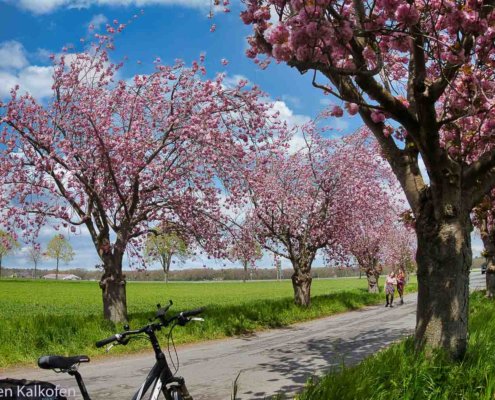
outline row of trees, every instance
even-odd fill
[[[417,260],[419,288],[416,333],[417,348],[428,346],[445,349],[453,358],[462,358],[466,352],[468,331],[469,275],[472,258],[470,235],[472,228],[470,214],[495,184],[495,153],[493,143],[493,130],[495,126],[495,57],[494,4],[492,0],[451,2],[340,0],[303,1],[285,0],[248,0],[241,16],[244,23],[252,26],[253,30],[247,55],[253,58],[271,58],[312,76],[312,86],[330,95],[343,104],[349,115],[358,114],[375,137],[402,187],[412,211],[418,242]],[[487,276],[488,293],[493,293],[495,268],[492,261]],[[343,115],[343,110],[338,105],[335,115]],[[420,168],[420,159],[425,163],[425,173]]]
[[[310,305],[311,267],[318,252],[322,252],[329,261],[350,265],[356,262],[367,275],[370,292],[378,292],[378,278],[383,264],[399,267],[404,257],[413,258],[414,247],[411,233],[399,219],[401,209],[395,177],[380,155],[375,142],[366,129],[344,138],[332,140],[324,139],[313,122],[302,128],[305,145],[295,153],[281,150],[253,153],[251,162],[238,166],[241,171],[238,179],[232,177],[235,189],[243,191],[248,207],[244,221],[239,230],[237,250],[242,251],[244,259],[254,261],[258,255],[256,244],[291,262],[294,271],[292,278],[296,305]]]
[[[262,91],[241,81],[234,88],[224,84],[222,74],[212,80],[202,78],[206,71],[200,60],[188,68],[180,62],[168,67],[156,60],[154,73],[134,77],[131,81],[114,81],[122,65],[110,63],[108,52],[114,45],[114,31],[110,27],[108,35],[96,35],[97,39],[86,51],[53,57],[53,95],[51,101],[42,105],[29,94],[20,95],[19,88],[12,89],[10,102],[2,105],[0,145],[0,204],[3,218],[26,237],[35,237],[42,226],[49,223],[76,233],[81,225],[89,232],[102,264],[103,273],[100,281],[105,319],[118,322],[127,320],[126,281],[122,269],[124,255],[133,260],[144,251],[147,258],[159,261],[167,274],[173,254],[185,257],[190,243],[202,247],[208,256],[242,261],[245,268],[261,256],[261,247],[290,260],[295,271],[292,277],[296,304],[310,304],[311,266],[318,251],[323,251],[329,259],[348,261],[355,257],[370,278],[370,289],[375,290],[383,249],[374,237],[384,239],[386,226],[399,226],[393,199],[395,192],[392,174],[380,156],[366,129],[344,140],[323,140],[317,121],[300,128],[307,144],[294,154],[288,150],[293,134],[264,99]],[[362,235],[367,235],[368,244],[352,247]],[[242,215],[240,223],[232,219],[232,213]]]
[[[34,265],[34,277],[36,277],[37,267],[42,258],[45,257],[53,259],[56,261],[56,279],[58,279],[60,261],[67,263],[73,260],[75,254],[71,245],[65,238],[63,235],[55,235],[48,243],[45,251],[43,252],[40,245],[37,243],[32,243],[27,249],[27,256]],[[1,229],[0,231],[0,279],[2,276],[2,259],[6,256],[13,253],[20,248],[20,244],[14,235]]]
[[[128,252],[130,259],[139,254],[148,233],[157,233],[157,227],[165,227],[165,234],[174,233],[200,244],[212,257],[227,257],[226,238],[221,228],[228,223],[223,212],[222,194],[218,186],[218,179],[227,179],[252,148],[270,148],[269,138],[282,135],[287,130],[261,98],[262,94],[257,88],[244,89],[242,81],[234,88],[225,87],[222,75],[212,81],[201,78],[206,71],[200,61],[187,68],[180,62],[171,67],[163,65],[157,60],[154,73],[135,77],[132,81],[113,82],[122,65],[109,62],[108,49],[113,47],[113,34],[109,28],[109,35],[97,35],[97,42],[83,52],[54,58],[53,97],[47,104],[41,104],[28,94],[22,95],[14,88],[11,100],[2,106],[0,141],[0,182],[2,186],[0,201],[1,216],[26,236],[35,236],[40,227],[52,221],[77,233],[78,226],[85,226],[102,261],[103,273],[100,281],[105,319],[117,322],[127,320],[126,283],[122,268],[123,255]]]
[[[245,81],[230,89],[221,79],[204,80],[205,68],[200,62],[187,69],[181,62],[169,68],[157,61],[154,74],[136,76],[132,82],[114,81],[121,64],[111,64],[106,49],[113,47],[113,27],[108,34],[98,36],[99,41],[89,51],[54,58],[53,100],[45,106],[30,97],[13,90],[10,102],[3,104],[0,163],[2,217],[30,235],[50,219],[74,227],[85,225],[105,266],[101,282],[105,317],[114,321],[126,320],[125,289],[122,260],[125,251],[140,248],[146,235],[161,225],[205,247],[214,257],[228,257],[228,238],[223,232],[225,227],[238,238],[244,237],[243,228],[253,233],[260,245],[290,260],[294,268],[293,282],[298,303],[308,303],[311,263],[319,249],[332,257],[354,256],[372,278],[383,249],[381,239],[390,235],[365,233],[392,229],[395,206],[382,186],[389,176],[371,174],[372,184],[365,187],[359,175],[386,169],[375,159],[327,149],[347,146],[345,140],[337,145],[324,143],[315,135],[308,135],[307,149],[294,155],[280,150],[270,138],[288,135],[257,88],[245,88]],[[417,348],[426,345],[447,350],[453,358],[462,358],[466,351],[468,331],[469,272],[472,258],[470,238],[472,210],[478,205],[475,222],[480,227],[490,261],[487,273],[488,295],[494,294],[495,272],[490,191],[495,184],[495,152],[493,141],[495,98],[495,54],[494,5],[492,0],[447,2],[342,0],[246,0],[242,20],[253,27],[248,57],[272,59],[312,75],[312,85],[337,99],[332,116],[359,115],[380,146],[380,150],[403,189],[412,212],[410,221],[416,232],[419,293],[416,333]],[[231,209],[238,201],[251,204],[242,224],[231,226],[224,209]],[[225,200],[217,185],[224,181],[231,197]],[[407,249],[408,241],[396,245]],[[370,149],[361,144],[359,152]],[[419,167],[422,159],[426,173]],[[333,227],[342,225],[343,233]]]
[[[36,235],[36,229],[54,219],[74,230],[83,224],[89,231],[105,269],[101,281],[105,317],[113,321],[126,320],[125,278],[122,273],[122,260],[126,250],[135,255],[149,233],[156,233],[158,226],[200,245],[213,257],[227,258],[232,235],[238,243],[255,242],[292,262],[296,303],[309,305],[312,261],[319,250],[331,259],[356,260],[365,268],[373,290],[380,261],[411,247],[408,231],[398,221],[391,170],[402,187],[412,212],[410,223],[416,230],[419,292],[416,334],[418,349],[425,344],[446,349],[454,359],[463,357],[467,346],[468,280],[472,256],[470,243],[471,213],[495,185],[495,152],[493,148],[495,30],[491,29],[495,18],[491,1],[450,3],[341,1],[248,0],[241,19],[254,27],[247,56],[273,58],[312,76],[312,86],[338,98],[350,116],[359,114],[368,129],[333,143],[320,138],[316,124],[305,127],[306,148],[291,155],[287,150],[290,133],[258,89],[240,81],[234,88],[224,85],[222,75],[209,81],[201,61],[187,68],[181,62],[169,68],[158,61],[153,74],[136,76],[132,82],[113,82],[122,64],[111,64],[106,50],[113,47],[113,27],[85,52],[54,57],[53,101],[45,105],[13,89],[11,101],[3,105],[0,157],[1,207],[4,217],[28,235]],[[247,206],[241,223],[231,221],[228,211]],[[482,206],[478,220],[485,233],[491,229],[491,217],[484,217]],[[338,104],[329,113],[336,118],[345,113]],[[490,286],[495,269],[491,264],[486,279]],[[375,150],[368,132],[374,136],[380,151]],[[224,183],[228,196],[219,189],[219,181]],[[420,170],[420,159],[424,162],[427,176]]]

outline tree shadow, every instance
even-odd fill
[[[343,365],[350,366],[359,362],[383,348],[411,333],[410,329],[388,329],[384,328],[369,331],[347,338],[336,338],[331,336],[315,339],[310,338],[304,343],[296,343],[274,349],[269,352],[270,361],[259,365],[267,375],[278,374],[282,377],[281,379],[273,378],[266,380],[272,382],[281,381],[280,388],[274,393],[263,391],[239,391],[240,398],[248,398],[254,400],[262,400],[277,395],[283,398],[301,389],[310,378],[334,370],[340,369]]]

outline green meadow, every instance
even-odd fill
[[[170,312],[177,312],[202,306],[206,307],[204,323],[191,323],[186,328],[178,327],[174,332],[175,343],[184,343],[250,333],[259,330],[284,326],[294,323],[356,309],[382,301],[382,295],[367,294],[366,280],[354,278],[314,279],[312,287],[312,305],[308,310],[293,305],[291,281],[219,282],[189,283],[129,282],[127,288],[129,319],[131,330],[140,327],[153,317],[157,302],[165,305],[171,298],[174,304]],[[123,326],[116,326],[103,320],[101,293],[97,282],[46,281],[38,280],[0,280],[0,367],[34,363],[41,354],[83,354],[92,355],[103,354],[104,350],[95,348],[94,343],[121,330]],[[133,341],[127,346],[118,346],[111,351],[116,353],[137,351],[148,348],[149,344],[145,341]],[[162,342],[165,346],[165,332],[161,332]],[[413,281],[408,289],[415,290],[416,285]]]

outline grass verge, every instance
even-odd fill
[[[289,282],[219,283],[159,284],[135,283],[128,286],[128,294],[130,325],[132,330],[145,325],[153,315],[154,303],[170,298],[174,300],[173,311],[180,311],[206,305],[205,323],[192,323],[185,327],[178,327],[174,332],[175,343],[185,343],[251,333],[259,330],[282,327],[291,324],[356,309],[383,301],[383,296],[370,294],[364,289],[367,280],[349,279],[343,280],[314,280],[314,295],[310,309],[299,308],[293,304],[292,289]],[[101,316],[101,294],[95,282],[0,281],[0,368],[34,363],[42,354],[59,354],[63,355],[84,354],[91,356],[105,353],[100,349],[95,349],[94,342],[122,330],[122,326],[116,326],[103,320]],[[127,353],[149,348],[149,343],[145,340],[131,342],[127,347],[119,346],[112,349],[112,353]],[[164,345],[166,332],[162,332],[160,339]],[[409,287],[410,291],[415,290],[416,284],[412,283]]]
[[[475,292],[470,299],[470,331],[468,352],[464,360],[459,363],[450,361],[440,352],[428,358],[423,353],[415,354],[413,339],[409,338],[384,350],[355,366],[332,372],[316,382],[310,383],[304,392],[297,396],[297,400],[384,400],[388,399],[415,400],[495,400],[495,302],[486,300],[483,292]]]

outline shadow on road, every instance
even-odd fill
[[[401,339],[406,335],[410,334],[410,330],[400,329],[385,329],[371,330],[359,336],[344,338],[327,338],[309,339],[306,343],[288,344],[282,348],[270,350],[270,362],[261,364],[262,369],[268,372],[278,374],[291,382],[280,387],[279,394],[293,393],[301,388],[308,379],[316,374],[321,374],[333,369],[340,369],[344,363],[347,366],[353,365],[388,345],[392,342]],[[268,399],[273,394],[260,391],[251,391],[242,392],[243,397],[255,400]],[[274,382],[280,379],[270,379]]]

